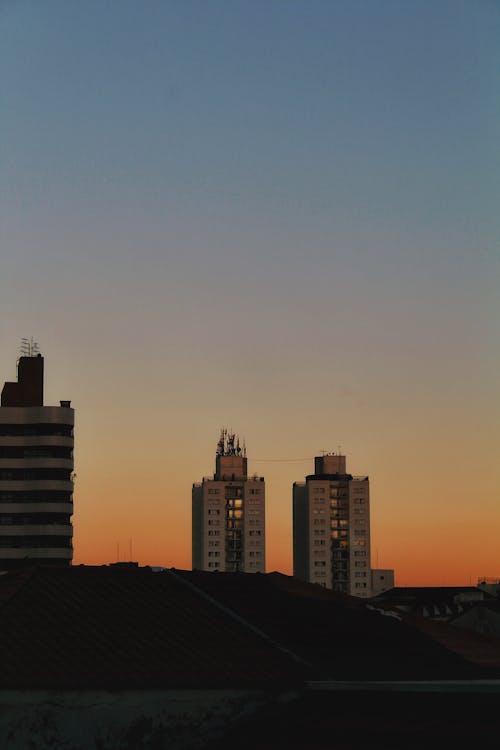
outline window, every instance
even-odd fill
[[[366,578],[367,573],[365,572],[355,572],[355,577],[360,578]]]
[[[314,567],[326,567],[326,562],[324,561],[315,561],[314,563]]]
[[[216,530],[209,530],[208,533],[209,536],[218,536],[220,535],[220,531]]]
[[[366,588],[367,586],[366,582],[362,583],[361,582],[357,582],[356,584],[355,582],[355,588]]]
[[[366,551],[355,551],[354,554],[354,556],[359,557],[366,557]]]
[[[209,509],[208,511],[208,515],[220,515],[220,510],[218,509]]]
[[[208,490],[208,494],[220,494],[220,490],[219,489],[215,489],[211,488],[209,489]]]

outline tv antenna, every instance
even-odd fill
[[[20,356],[27,357],[36,357],[40,352],[38,343],[32,337],[28,338],[24,337],[21,339],[20,352]]]

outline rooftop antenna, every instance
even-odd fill
[[[38,343],[32,337],[28,338],[25,337],[21,338],[20,352],[20,356],[27,357],[33,357],[37,356],[40,352]]]
[[[337,447],[338,452],[338,456],[342,455],[341,454],[341,446],[340,443]]]

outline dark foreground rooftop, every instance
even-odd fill
[[[478,641],[491,657],[490,661],[474,660],[475,641],[466,638],[466,649],[454,645],[455,629],[444,626],[452,633],[448,643],[442,633],[423,632],[415,618],[410,622],[372,607],[362,600],[333,593],[277,573],[265,575],[208,573],[167,570],[155,573],[149,568],[103,566],[99,567],[79,566],[67,569],[39,567],[0,575],[0,688],[72,689],[77,688],[247,688],[297,686],[309,680],[342,679],[463,679],[500,676],[500,647],[496,652],[486,638]]]
[[[296,661],[185,585],[181,578],[169,572],[155,573],[148,568],[80,567],[64,569],[42,567],[5,574],[0,579],[0,688],[72,689],[77,688],[129,689],[162,688],[238,688],[301,683],[311,669]]]

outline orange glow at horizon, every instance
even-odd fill
[[[146,446],[138,446],[133,460],[124,461],[118,478],[102,463],[95,472],[89,471],[83,481],[78,474],[75,495],[75,549],[74,564],[104,564],[132,559],[140,564],[191,569],[191,484],[213,472],[209,455],[204,457],[205,470],[188,455],[174,457],[170,450],[168,460],[150,462],[151,456]],[[429,463],[427,477],[413,475],[413,482],[403,474],[397,482],[391,481],[393,467],[384,460],[377,475],[371,472],[371,567],[394,568],[396,585],[405,586],[428,585],[474,585],[480,577],[498,575],[498,511],[492,508],[490,523],[485,523],[477,517],[474,505],[466,501],[475,483],[454,490],[456,504],[443,501],[445,486],[449,489],[452,476],[433,470]],[[249,456],[249,473],[256,471],[266,479],[266,570],[292,574],[292,484],[313,471],[313,458],[302,463],[253,463]],[[363,462],[348,454],[348,471],[359,474]],[[483,497],[488,497],[486,485],[482,490]]]

